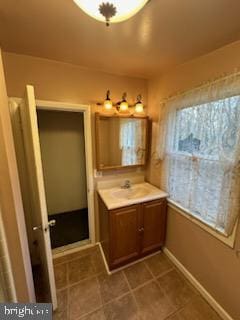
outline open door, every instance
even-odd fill
[[[33,230],[35,230],[37,239],[43,275],[44,286],[47,290],[46,295],[48,302],[52,302],[54,311],[57,307],[56,290],[53,265],[49,229],[51,222],[48,222],[48,218],[43,175],[43,170],[42,166],[40,146],[38,129],[36,105],[33,86],[26,85],[26,89],[25,96],[22,100],[20,107],[25,150],[27,162],[29,180],[31,189],[31,194],[29,194],[31,202],[32,216],[34,223]]]

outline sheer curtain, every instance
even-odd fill
[[[131,165],[142,164],[144,154],[145,138],[144,122],[140,119],[120,119],[120,148],[122,151],[122,165]]]
[[[159,120],[159,139],[157,145],[159,158],[163,160],[162,187],[168,191],[170,198],[192,213],[191,214],[227,236],[231,234],[239,213],[240,205],[240,87],[240,75],[236,74],[208,84],[170,99],[162,105]]]

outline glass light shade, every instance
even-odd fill
[[[113,106],[112,101],[107,99],[104,101],[104,109],[107,110],[111,110]]]
[[[128,111],[128,105],[127,101],[122,101],[120,105],[119,111],[121,112],[125,112]]]
[[[141,102],[137,102],[139,103],[136,103],[135,108],[135,112],[138,113],[143,113],[143,108],[144,108],[142,103]]]
[[[116,7],[117,12],[115,16],[111,18],[111,23],[115,23],[123,21],[128,19],[135,15],[138,11],[140,11],[149,0],[124,0],[126,1],[120,0],[73,0],[85,13],[89,15],[93,18],[100,21],[105,23],[106,21],[105,17],[99,12],[99,7],[102,3],[106,3],[107,2],[114,5],[114,7]]]

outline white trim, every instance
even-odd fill
[[[59,251],[54,251],[55,249],[52,250],[53,255],[53,259],[54,259],[69,255],[70,254],[76,253],[80,251],[86,250],[87,249],[92,248],[96,246],[96,244],[93,244],[89,243],[89,240],[85,240],[77,242],[75,247],[68,247],[68,245],[64,246],[66,247],[66,249],[58,252]],[[65,247],[60,247],[63,248]],[[81,243],[82,241],[82,245]]]
[[[84,126],[85,148],[86,167],[87,181],[88,203],[88,216],[89,232],[90,240],[92,244],[95,244],[96,240],[95,229],[95,222],[94,201],[94,173],[93,166],[92,147],[92,143],[91,122],[91,113],[90,106],[88,106],[88,108],[84,113]]]
[[[91,244],[95,244],[96,240],[95,229],[95,224],[94,201],[94,192],[93,171],[92,148],[92,144],[91,121],[91,109],[90,105],[76,104],[61,102],[52,101],[36,100],[36,105],[38,110],[66,111],[67,112],[82,112],[84,115],[84,126],[85,148],[86,170],[87,183],[88,203],[88,213],[89,233],[89,237]]]
[[[168,202],[168,207],[169,207],[173,209],[178,213],[197,225],[204,230],[209,233],[216,238],[231,248],[234,248],[237,230],[238,223],[238,219],[234,227],[232,234],[228,237],[209,226],[205,223],[202,221],[198,219],[193,215],[192,216],[191,212],[184,208],[180,205],[174,201],[168,198],[167,200]]]
[[[104,252],[102,248],[102,246],[100,242],[97,243],[100,249],[101,254],[104,262],[105,268],[107,272],[108,275],[111,275],[112,274],[110,270],[109,269],[108,265]]]
[[[234,320],[223,308],[213,297],[200,283],[181,263],[172,253],[170,253],[172,252],[165,247],[164,246],[163,251],[166,255],[174,264],[183,274],[191,283],[198,291],[203,297],[212,307],[219,315],[223,320]]]
[[[52,101],[42,100],[36,99],[36,101],[37,109],[44,110],[62,111],[81,112],[90,110],[90,105],[82,104],[69,103],[65,102]]]
[[[57,247],[53,249],[52,248],[52,253],[53,257],[58,254],[67,252],[68,255],[70,252],[70,250],[72,254],[75,251],[79,251],[79,247],[80,248],[83,246],[85,250],[86,246],[90,243],[90,240],[88,239],[84,239],[86,240],[81,240],[76,242],[61,246],[62,247]]]
[[[1,205],[0,207],[0,231],[1,233],[0,240],[2,244],[1,246],[3,251],[1,253],[2,258],[2,262],[4,265],[3,261],[5,260],[5,268],[8,269],[4,271],[3,267],[0,262],[0,267],[1,265],[2,269],[0,272],[2,278],[0,283],[1,289],[3,295],[3,299],[6,299],[7,295],[10,300],[15,303],[17,302],[17,296],[16,291],[13,274],[12,267],[9,254],[9,250],[8,249],[4,226],[2,218]],[[35,297],[35,293],[33,288],[34,295]],[[7,285],[8,282],[8,287]]]

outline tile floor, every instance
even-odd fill
[[[156,320],[220,320],[220,318],[191,285],[174,267],[163,253],[159,253],[110,276],[106,273],[100,251],[98,247],[94,247],[77,253],[68,255],[54,260],[54,264],[56,281],[58,302],[59,308],[54,314],[54,320]]]

